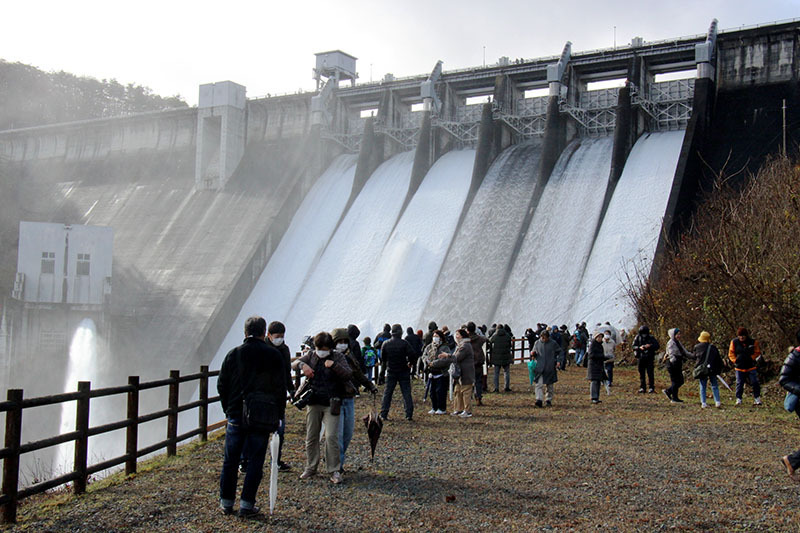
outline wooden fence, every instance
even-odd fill
[[[225,421],[208,426],[208,406],[219,400],[219,396],[208,397],[208,379],[218,375],[220,371],[209,371],[208,366],[202,366],[199,373],[181,376],[179,371],[172,370],[168,379],[141,383],[138,376],[129,376],[127,385],[93,390],[90,382],[79,382],[78,391],[37,398],[24,398],[22,389],[8,389],[6,401],[0,403],[0,412],[5,412],[5,442],[0,454],[3,464],[2,489],[0,500],[2,522],[11,523],[16,521],[18,502],[25,498],[71,482],[75,493],[79,494],[85,492],[89,476],[124,463],[126,474],[136,473],[138,458],[165,448],[168,456],[175,456],[178,443],[196,436],[206,442],[208,432],[223,426]],[[65,443],[71,441],[75,443],[73,472],[19,490],[20,455]],[[32,408],[69,402],[77,401],[75,431],[21,445],[23,410]],[[126,446],[124,455],[88,466],[88,441],[91,437],[126,428]],[[125,419],[94,427],[89,427],[89,418],[91,399],[127,394],[127,415]],[[139,414],[139,392],[156,388],[168,387],[168,408],[145,415]],[[144,448],[138,448],[138,429],[141,424],[166,417],[167,421],[166,439]],[[198,427],[178,436],[178,414],[194,408],[198,408]],[[199,399],[179,406],[179,384],[199,381]]]

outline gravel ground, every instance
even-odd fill
[[[131,478],[117,476],[90,486],[90,492],[80,498],[61,492],[24,501],[18,525],[10,531],[82,532],[87,531],[476,531],[652,531],[657,530],[796,531],[800,530],[800,487],[789,480],[777,459],[800,445],[799,421],[781,410],[782,394],[775,384],[765,387],[766,407],[733,407],[732,393],[723,392],[724,409],[700,410],[696,382],[690,379],[682,391],[684,405],[671,405],[662,394],[639,395],[635,368],[616,368],[616,386],[600,405],[590,406],[585,370],[572,368],[560,374],[553,408],[535,409],[524,366],[513,367],[512,393],[485,394],[485,407],[475,407],[473,419],[426,415],[430,405],[421,403],[422,384],[414,382],[415,414],[413,423],[403,420],[399,389],[372,463],[366,433],[360,420],[371,404],[366,396],[356,400],[357,424],[342,486],[333,486],[324,475],[305,481],[298,480],[304,461],[304,414],[290,408],[284,454],[294,471],[280,474],[278,506],[274,515],[245,520],[218,514],[217,495],[223,440],[218,434],[205,445],[186,445],[175,459],[160,458]],[[266,478],[259,493],[259,505],[268,506]],[[658,383],[667,383],[665,374],[657,374]]]

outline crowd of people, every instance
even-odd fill
[[[278,464],[281,471],[292,468],[281,460],[287,397],[299,408],[306,408],[306,462],[299,479],[308,479],[318,474],[322,452],[326,471],[332,484],[342,484],[349,444],[353,435],[355,416],[354,398],[363,391],[372,395],[377,404],[378,385],[384,386],[379,415],[382,421],[389,421],[394,392],[399,384],[406,420],[413,421],[412,378],[425,381],[424,400],[430,398],[429,416],[447,415],[448,395],[453,406],[450,415],[461,418],[473,417],[473,404],[481,406],[488,379],[483,370],[494,367],[491,393],[511,392],[510,366],[513,362],[514,336],[508,324],[494,324],[489,328],[468,322],[453,331],[431,320],[426,333],[388,324],[373,338],[365,337],[363,347],[358,340],[361,332],[355,324],[303,338],[301,354],[293,360],[284,340],[286,326],[276,321],[269,324],[261,317],[250,317],[245,323],[245,341],[227,354],[219,373],[218,390],[227,421],[224,462],[220,479],[220,504],[223,514],[233,513],[238,472],[245,473],[238,515],[244,517],[258,513],[254,496],[261,480],[269,432],[279,436]],[[540,324],[525,331],[523,349],[530,357],[529,370],[537,408],[552,407],[558,374],[569,366],[586,367],[590,403],[599,404],[601,385],[611,394],[616,354],[627,344],[626,334],[607,323],[597,324],[590,335],[585,323],[577,324],[571,333],[566,326]],[[674,404],[683,403],[678,392],[684,383],[683,368],[687,360],[695,362],[692,374],[699,381],[701,408],[707,408],[707,386],[710,382],[716,408],[721,408],[719,385],[724,362],[709,333],[703,330],[691,351],[682,345],[680,328],[669,329],[669,339],[660,360],[667,369],[671,384],[662,393]],[[745,382],[751,384],[755,406],[762,405],[757,367],[762,357],[760,347],[745,328],[740,328],[728,346],[728,358],[736,376],[736,405],[741,405]],[[655,393],[654,372],[661,346],[647,326],[641,326],[631,344],[640,377],[639,394]],[[800,414],[800,345],[786,359],[779,382],[787,391],[786,409]],[[800,450],[780,459],[791,478],[800,481]],[[290,371],[301,372],[305,379],[297,391]],[[500,373],[504,373],[504,388],[500,388]]]

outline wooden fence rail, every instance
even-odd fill
[[[89,476],[112,467],[124,464],[126,474],[136,473],[138,458],[165,448],[169,456],[176,455],[178,443],[196,436],[206,442],[209,431],[224,426],[224,421],[208,426],[208,406],[219,400],[219,396],[208,397],[208,379],[218,375],[220,371],[209,371],[208,366],[202,366],[199,373],[182,376],[178,370],[171,371],[168,379],[141,383],[138,376],[129,377],[127,385],[92,390],[90,382],[79,382],[78,391],[35,398],[24,398],[22,389],[8,389],[6,401],[0,402],[0,413],[5,412],[5,441],[0,456],[3,461],[2,491],[0,495],[1,521],[5,523],[16,523],[17,507],[20,500],[70,482],[76,494],[85,492]],[[20,455],[61,444],[75,442],[73,471],[20,490],[19,485]],[[63,403],[77,401],[75,431],[27,443],[21,444],[23,411],[30,408]],[[88,441],[90,437],[126,428],[125,454],[93,465],[88,465]],[[125,419],[93,427],[88,424],[92,399],[122,394],[127,395],[127,410]],[[163,410],[143,415],[139,413],[139,393],[143,390],[168,387],[168,407]],[[166,439],[141,449],[137,445],[140,424],[167,417],[167,432]],[[198,425],[194,430],[178,435],[178,413],[198,408]],[[180,384],[199,380],[199,399],[179,406]]]

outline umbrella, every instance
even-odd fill
[[[427,400],[431,387],[431,378],[427,376],[426,381],[426,385],[424,394],[423,399],[423,403]]]
[[[269,500],[269,506],[270,514],[272,516],[277,498],[278,470],[278,458],[280,442],[280,438],[278,432],[274,432],[270,442],[271,464],[270,477]]]
[[[535,370],[537,365],[537,361],[533,358],[532,360],[528,362],[528,368],[530,384],[533,385],[533,384],[535,380]]]
[[[373,395],[373,407],[367,415],[363,419],[367,432],[371,448],[371,460],[373,460],[376,446],[382,430],[383,421],[377,414],[375,410],[375,404],[376,400]]]

